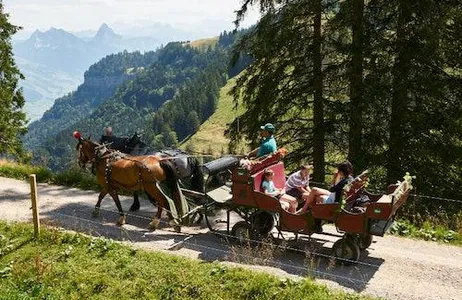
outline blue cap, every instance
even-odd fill
[[[259,127],[262,129],[260,130],[264,130],[272,133],[275,131],[275,126],[273,124],[269,123],[265,124],[266,125]]]

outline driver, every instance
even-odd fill
[[[104,128],[104,133],[101,137],[99,142],[100,144],[107,143],[112,141],[112,137],[113,131],[112,127],[109,126]]]
[[[249,158],[254,157],[259,158],[269,154],[275,153],[277,150],[277,146],[276,141],[273,135],[275,131],[275,127],[272,123],[268,123],[260,127],[261,131],[260,132],[260,136],[263,138],[259,147],[251,151],[248,155]]]

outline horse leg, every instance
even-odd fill
[[[163,209],[159,206],[157,206],[157,210],[156,215],[153,219],[149,224],[148,228],[153,231],[157,229],[160,223],[161,218]]]
[[[152,200],[156,199],[157,205],[157,212],[155,216],[151,222],[149,224],[149,229],[151,230],[155,230],[158,228],[162,214],[163,210],[163,205],[165,205],[167,201],[164,197],[164,195],[159,191],[155,185],[150,185],[145,187],[146,193],[151,197],[148,197],[153,204],[154,206],[154,202]]]
[[[108,192],[106,190],[102,190],[98,197],[98,200],[92,213],[93,218],[94,217],[98,217],[100,214],[100,206],[103,199],[107,194]]]
[[[140,205],[138,193],[136,190],[134,193],[134,201],[129,210],[129,211],[133,212],[135,211],[139,211],[140,209]]]
[[[117,193],[114,191],[109,192],[109,193],[113,199],[119,212],[119,218],[116,224],[117,226],[121,226],[125,224],[126,222],[126,216],[124,212],[123,211],[120,200]]]

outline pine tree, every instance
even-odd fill
[[[11,36],[21,28],[10,24],[8,20],[8,14],[4,13],[2,0],[0,2],[0,154],[11,154],[20,157],[24,156],[20,136],[26,132],[26,116],[22,109],[25,102],[22,92],[18,85],[20,80],[25,78],[20,72],[15,63],[13,58],[11,40]]]
[[[244,37],[236,49],[235,57],[246,54],[254,60],[245,73],[238,78],[236,87],[232,90],[236,101],[242,98],[246,111],[239,119],[240,125],[231,124],[229,134],[236,145],[242,132],[256,144],[260,125],[267,122],[274,122],[277,126],[277,137],[279,145],[289,147],[288,163],[294,163],[312,157],[315,167],[314,180],[324,182],[326,130],[324,114],[325,106],[324,88],[323,45],[324,40],[322,19],[330,9],[323,0],[312,1],[300,0],[296,1],[246,1],[237,16],[239,20],[247,9],[246,5],[258,3],[265,14],[257,25]]]

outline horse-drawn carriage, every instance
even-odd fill
[[[333,255],[350,262],[359,260],[360,250],[368,248],[372,242],[372,236],[383,236],[393,222],[397,211],[407,200],[411,187],[411,179],[408,175],[403,182],[389,186],[388,194],[380,195],[369,193],[366,189],[368,172],[364,172],[344,187],[342,202],[329,204],[316,204],[304,214],[294,214],[287,211],[275,197],[266,194],[261,190],[265,170],[270,169],[274,172],[274,183],[277,188],[284,188],[286,175],[281,151],[257,163],[244,167],[239,165],[239,158],[231,156],[218,159],[203,165],[203,170],[207,178],[203,191],[199,191],[177,186],[181,196],[167,202],[159,203],[159,209],[168,205],[171,211],[177,212],[174,217],[178,225],[192,219],[198,221],[204,217],[208,228],[213,232],[218,232],[209,217],[210,212],[217,209],[226,210],[226,233],[240,239],[258,240],[274,232],[280,237],[284,237],[284,233],[293,233],[297,241],[299,234],[310,235],[318,231],[319,222],[333,223],[339,233],[344,234],[333,246]],[[120,168],[128,164],[135,184],[147,190],[153,197],[168,198],[164,193],[160,193],[154,186],[158,181],[166,180],[173,168],[151,156],[141,157],[132,157],[114,156],[110,150],[101,151],[98,145],[82,138],[78,133],[79,144],[78,145],[80,161],[93,161],[93,168],[100,161],[100,181],[108,193],[112,191],[110,173],[111,168]],[[242,219],[231,226],[231,212],[237,213]],[[128,163],[119,163],[120,167],[109,161],[126,159]],[[176,189],[171,183],[170,189]],[[97,207],[102,199],[100,195]],[[117,204],[118,198],[113,197]],[[98,151],[104,154],[97,155]],[[161,217],[158,211],[157,218]],[[84,147],[90,147],[85,151]],[[182,206],[179,210],[176,206]]]
[[[316,204],[304,214],[298,214],[290,213],[275,197],[265,194],[261,188],[265,170],[270,169],[274,172],[274,183],[277,188],[283,188],[285,183],[286,175],[279,153],[250,168],[240,167],[230,159],[226,158],[226,162],[231,162],[232,169],[224,163],[222,171],[231,173],[231,183],[226,184],[204,194],[203,198],[211,200],[203,207],[213,207],[217,205],[226,210],[226,230],[228,235],[232,235],[239,240],[259,240],[269,235],[275,228],[278,237],[284,237],[284,233],[293,233],[297,241],[299,234],[310,235],[319,231],[318,222],[324,222],[333,223],[339,233],[343,234],[342,238],[335,242],[333,246],[333,254],[345,261],[358,261],[361,250],[368,248],[372,242],[372,236],[383,236],[393,222],[397,211],[407,200],[411,186],[411,178],[407,176],[403,182],[389,186],[388,195],[373,194],[365,190],[369,173],[365,171],[344,188],[343,197],[341,203],[323,204]],[[231,227],[230,212],[238,213],[242,220],[237,222]],[[204,213],[208,227],[213,232],[217,231],[207,216],[207,208]],[[182,190],[187,197],[191,197],[189,190]],[[210,175],[219,173],[218,169]],[[198,198],[198,193],[194,193],[194,197]]]

